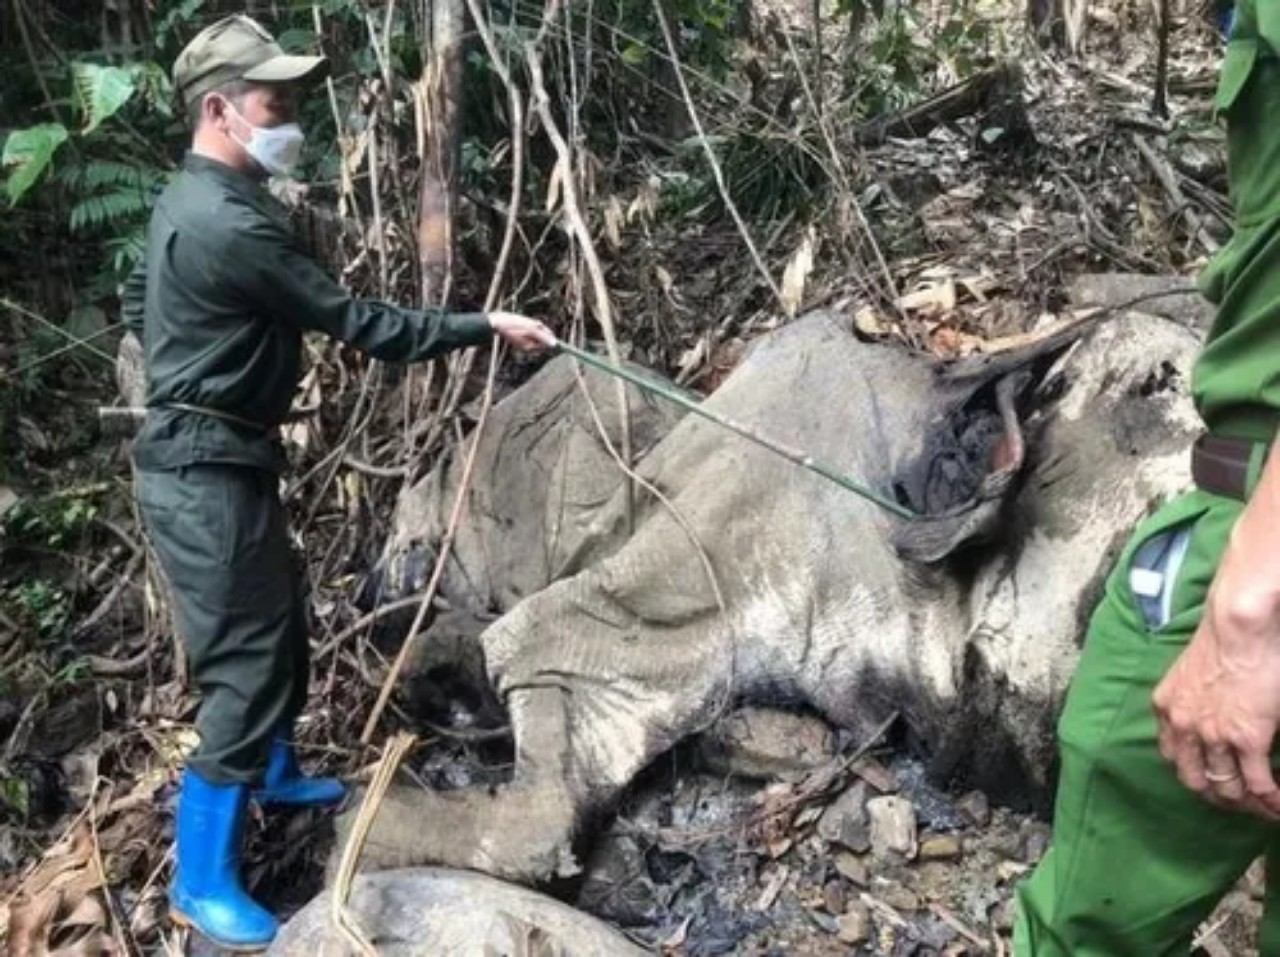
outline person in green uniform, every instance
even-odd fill
[[[245,893],[239,874],[240,844],[247,802],[308,806],[336,803],[345,795],[342,783],[300,774],[291,735],[307,697],[309,640],[278,487],[285,460],[278,434],[299,381],[304,331],[321,331],[384,361],[413,362],[489,341],[495,333],[521,351],[554,345],[554,336],[541,322],[508,313],[453,314],[355,298],[298,247],[283,210],[263,186],[269,175],[287,174],[297,160],[304,136],[296,121],[298,94],[327,69],[320,57],[286,56],[261,25],[237,15],[206,28],[182,51],[174,66],[174,84],[194,124],[192,147],[179,174],[158,200],[149,225],[145,257],[121,293],[124,317],[144,345],[147,415],[134,444],[138,499],[147,531],[169,586],[177,623],[202,700],[197,718],[199,741],[183,772],[176,822],[176,871],[171,892],[173,915],[225,948],[247,950],[264,948],[276,934],[277,919]]]
[[[1206,429],[1191,453],[1194,488],[1164,505],[1138,527],[1118,561],[1092,620],[1059,726],[1061,769],[1050,851],[1020,889],[1013,950],[1018,957],[1152,957],[1189,954],[1197,927],[1255,858],[1265,857],[1270,878],[1280,876],[1280,794],[1273,761],[1280,714],[1280,452],[1271,448],[1280,420],[1280,132],[1272,112],[1280,101],[1280,2],[1243,0],[1237,6],[1215,101],[1225,120],[1236,231],[1202,276],[1201,289],[1219,309],[1194,373],[1193,395]],[[1259,944],[1262,955],[1280,955],[1280,880],[1268,880]]]

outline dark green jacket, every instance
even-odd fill
[[[301,370],[303,331],[319,330],[381,360],[404,362],[426,359],[459,347],[489,342],[492,333],[485,315],[412,310],[352,296],[301,249],[288,225],[285,210],[258,181],[210,159],[189,154],[180,173],[159,198],[149,225],[146,256],[122,293],[124,321],[141,338],[146,359],[148,416],[134,444],[134,460],[141,470],[162,470],[202,463],[240,464],[279,471],[285,463],[275,432],[289,410]],[[170,407],[176,403],[221,412],[244,422]]]

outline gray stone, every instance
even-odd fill
[[[927,838],[920,843],[919,858],[923,861],[952,861],[960,858],[963,853],[963,846],[959,837],[952,835],[938,835]]]
[[[837,844],[859,854],[867,852],[871,847],[869,819],[866,806],[868,789],[866,783],[859,780],[838,797],[824,812],[818,823],[817,832],[828,844]]]
[[[1016,905],[1014,897],[1010,897],[999,904],[992,915],[992,925],[997,931],[1007,932],[1013,929]]]
[[[914,912],[920,908],[920,898],[916,893],[897,881],[888,881],[882,886],[873,891],[874,896],[887,905],[898,911],[908,913]]]
[[[836,870],[847,880],[858,887],[865,888],[869,885],[870,875],[868,867],[860,858],[849,852],[840,852],[835,859]]]
[[[985,827],[990,821],[991,814],[989,802],[986,795],[980,791],[970,791],[957,801],[957,808],[963,818],[971,827]]]
[[[855,903],[850,905],[843,915],[838,918],[838,937],[844,943],[855,945],[866,942],[870,938],[871,928],[871,923],[868,909],[860,903]]]
[[[848,903],[845,885],[840,881],[828,881],[823,888],[823,896],[824,906],[828,912],[838,915],[844,912]]]
[[[792,776],[812,770],[830,761],[835,755],[835,738],[829,726],[819,719],[776,710],[760,708],[744,708],[730,715],[702,737],[699,752],[710,769],[719,773],[762,779]]]
[[[870,835],[873,853],[881,857],[896,855],[909,860],[914,858],[918,851],[917,827],[914,807],[910,801],[897,796],[883,796],[868,800],[867,809],[870,820]]]
[[[578,906],[601,917],[623,925],[636,925],[651,920],[659,904],[656,889],[647,876],[644,852],[635,838],[625,835],[609,834],[597,843],[587,864],[585,876],[577,901]]]
[[[1029,864],[1035,864],[1043,857],[1048,848],[1051,837],[1051,831],[1048,826],[1037,822],[1027,822],[1022,829],[1022,859]]]

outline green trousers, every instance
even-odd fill
[[[1014,946],[1015,957],[1158,957],[1188,954],[1197,927],[1254,859],[1266,855],[1269,871],[1280,866],[1280,828],[1251,816],[1219,810],[1183,786],[1158,751],[1152,692],[1195,633],[1212,579],[1241,504],[1196,490],[1173,500],[1140,526],[1120,557],[1093,618],[1059,726],[1061,769],[1050,851],[1019,891]],[[1131,589],[1129,571],[1140,546],[1178,528],[1190,530],[1186,557],[1172,589],[1171,616],[1163,626],[1150,628]],[[1270,880],[1259,947],[1263,955],[1280,955],[1280,892]]]
[[[256,783],[264,769],[271,738],[297,716],[305,703],[309,669],[308,632],[300,584],[289,546],[284,511],[278,496],[278,478],[271,473],[241,466],[203,465],[168,471],[139,471],[137,493],[148,536],[167,582],[175,620],[187,653],[191,678],[202,695],[196,723],[200,741],[188,760],[188,767],[214,784]]]

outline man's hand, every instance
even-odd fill
[[[1206,601],[1205,613],[1196,634],[1154,692],[1153,701],[1159,723],[1159,744],[1162,755],[1176,765],[1181,782],[1217,805],[1280,821],[1280,792],[1271,767],[1271,752],[1280,724],[1280,577],[1276,564],[1280,549],[1280,455],[1274,450],[1253,497],[1235,526]]]
[[[1232,612],[1215,612],[1211,605],[1192,641],[1157,688],[1153,698],[1160,725],[1159,745],[1163,757],[1175,763],[1182,784],[1217,804],[1280,820],[1280,793],[1271,769],[1270,754],[1280,720],[1280,622],[1263,623]],[[1225,601],[1231,585],[1223,581],[1217,595]]]
[[[557,342],[556,338],[549,328],[542,322],[517,314],[499,311],[488,313],[489,322],[495,333],[506,342],[521,351],[533,351],[544,348],[553,348]]]

